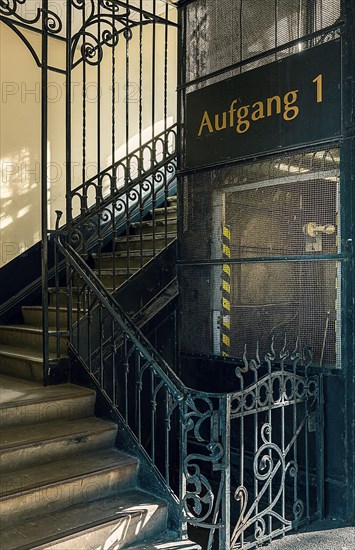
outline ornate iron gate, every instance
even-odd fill
[[[239,484],[234,493],[234,497],[240,506],[239,518],[234,528],[231,539],[232,548],[253,548],[258,544],[284,534],[288,531],[299,526],[300,522],[309,520],[313,514],[321,514],[323,496],[322,495],[319,459],[321,455],[323,445],[322,441],[321,392],[319,375],[310,375],[308,370],[311,360],[311,354],[305,366],[300,372],[297,367],[301,357],[297,347],[291,353],[287,350],[286,341],[277,358],[272,342],[271,351],[265,355],[266,373],[263,374],[257,349],[256,358],[248,362],[245,355],[245,369],[237,369],[237,373],[243,385],[243,371],[250,372],[253,381],[237,395],[233,396],[231,404],[231,432],[238,433],[240,440],[240,473]],[[286,364],[289,359],[291,363],[291,369]]]
[[[321,375],[312,373],[310,349],[304,356],[298,348],[297,341],[293,351],[288,351],[286,339],[282,348],[277,354],[272,341],[270,350],[262,360],[257,349],[254,359],[248,360],[246,351],[244,355],[244,366],[235,368],[241,390],[224,396],[199,394],[191,399],[184,421],[186,440],[185,470],[187,489],[184,505],[189,523],[206,529],[209,533],[206,539],[206,549],[251,549],[280,536],[304,523],[322,515],[323,501],[322,471],[323,440],[322,393]],[[298,366],[302,358],[304,363],[303,367]]]

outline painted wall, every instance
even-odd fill
[[[6,25],[0,24],[1,127],[0,142],[0,170],[1,178],[0,201],[0,267],[40,240],[40,192],[41,72],[27,48]],[[65,211],[65,76],[55,72],[49,72],[48,141],[48,211],[49,227],[53,228],[55,224],[55,209]],[[115,103],[116,141],[116,160],[126,155],[126,91],[129,95],[129,136],[128,149],[133,150],[138,144],[139,112],[139,30],[135,29],[129,44],[129,85],[126,89],[126,41],[122,38],[115,51],[115,64],[116,96]],[[99,94],[97,67],[86,66],[87,101],[86,110],[86,163],[85,178],[92,176],[99,170],[97,143],[98,134],[97,101]],[[101,80],[100,169],[104,168],[111,163],[112,79],[112,60],[111,49],[106,47],[101,65]],[[83,73],[81,64],[72,71],[72,188],[81,185],[83,176],[83,157],[82,148],[83,130],[82,117]],[[152,54],[153,32],[151,24],[143,27],[143,70],[142,142],[147,141],[152,135]],[[164,26],[156,25],[155,131],[161,131],[164,127]],[[168,126],[176,120],[176,29],[169,27],[168,67]],[[65,68],[65,43],[50,39],[49,50],[49,65]],[[26,31],[26,36],[40,56],[41,40],[39,35]],[[73,213],[78,215],[78,204]]]
[[[32,56],[25,46],[7,26],[0,24],[0,74],[1,78],[0,133],[0,162],[1,176],[0,199],[0,266],[8,262],[40,239],[40,107],[40,70],[36,65]],[[40,38],[33,34],[33,44],[37,51],[40,46]]]

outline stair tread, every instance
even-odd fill
[[[0,330],[16,331],[23,332],[33,333],[38,334],[42,334],[43,332],[43,328],[35,325],[23,324],[18,324],[16,325],[0,325]],[[57,331],[56,330],[55,326],[49,326],[48,329],[49,332],[53,331]]]
[[[151,227],[155,225],[159,225],[159,226],[172,224],[177,222],[177,218],[167,218],[167,220],[163,219],[148,220],[144,220],[137,222],[133,222],[130,226],[136,228],[143,227]]]
[[[114,270],[113,271],[113,267],[111,268],[105,268],[100,270],[101,275],[112,275]],[[127,273],[127,268],[116,268],[115,271],[115,275],[126,275]],[[139,268],[131,268],[130,266],[128,275],[131,274],[131,275],[139,271]],[[98,273],[98,269],[94,269],[95,273]]]
[[[49,485],[61,484],[65,481],[69,482],[74,479],[109,470],[116,470],[123,466],[136,465],[137,461],[135,458],[114,449],[109,449],[88,454],[75,456],[32,467],[2,475],[0,496],[0,500],[22,494],[25,491],[35,491]]]
[[[143,241],[147,240],[151,240],[154,236],[151,234],[145,234],[141,235],[129,235],[128,240],[129,241],[134,241],[132,242],[143,240]],[[162,240],[162,242],[165,238],[165,234],[161,234],[157,233],[159,234],[155,234],[155,240]],[[115,240],[117,242],[127,242],[127,238],[128,237],[125,236],[121,237],[116,237]],[[167,235],[168,238],[176,238],[176,231],[172,232],[168,232]]]
[[[43,307],[42,305],[32,305],[30,306],[22,306],[22,310],[30,310],[28,311],[38,310],[42,311]],[[49,306],[48,309],[50,311],[56,311],[57,308],[54,306]],[[64,312],[68,311],[67,310],[67,308],[63,307],[59,307],[58,310]]]
[[[185,540],[181,541],[176,538],[176,534],[172,533],[168,533],[163,537],[159,537],[159,539],[145,541],[137,545],[131,546],[129,550],[153,550],[157,549],[162,550],[201,550],[201,546],[197,544],[190,540]]]
[[[116,424],[94,417],[63,422],[63,420],[45,423],[14,427],[2,428],[0,434],[0,452],[38,444],[45,442],[72,437],[84,437],[87,435],[104,431],[116,431]]]
[[[169,207],[155,208],[155,213],[175,212],[177,211],[177,206],[167,206]]]
[[[146,249],[148,250],[143,250],[129,251],[129,255],[126,251],[116,251],[115,254],[115,258],[120,258],[122,257],[127,258],[127,254],[130,257],[140,257],[142,252],[142,257],[153,257],[154,251],[153,253],[153,249]],[[108,252],[106,253],[102,253],[100,257],[102,259],[108,259],[113,257],[113,252]],[[99,259],[99,255],[97,254],[93,254],[93,258],[95,259]]]
[[[60,511],[52,513],[48,516],[42,516],[35,519],[20,522],[0,532],[2,546],[2,550],[11,550],[17,548],[23,550],[36,547],[45,543],[50,544],[51,541],[61,539],[96,526],[101,523],[105,523],[119,519],[125,516],[130,517],[134,514],[144,514],[144,519],[148,520],[156,512],[157,508],[165,508],[166,503],[154,496],[141,490],[136,489],[120,493],[120,495],[73,506]]]
[[[5,356],[11,358],[13,357],[25,359],[30,359],[31,361],[41,363],[43,360],[43,354],[42,350],[38,350],[34,348],[21,346],[16,346],[4,344],[0,344],[0,355]],[[57,358],[55,353],[49,352],[49,359],[54,360]]]
[[[0,375],[0,408],[6,408],[29,403],[45,403],[50,401],[54,401],[68,399],[74,399],[83,397],[96,395],[93,390],[72,384],[67,384],[48,386],[31,381],[21,379],[17,379],[10,376]]]

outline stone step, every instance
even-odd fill
[[[41,327],[30,325],[0,325],[0,345],[3,344],[11,346],[24,346],[27,348],[33,348],[38,350],[42,349],[43,341],[43,332]],[[60,349],[62,354],[66,355],[67,351],[67,343],[66,334],[64,333],[60,338]],[[56,351],[57,339],[54,335],[49,335],[49,349],[52,353]],[[49,327],[49,333],[56,330],[54,327]]]
[[[55,305],[58,297],[59,301],[59,308],[63,309],[63,311],[67,312],[67,292],[68,292],[66,287],[61,287],[58,295],[54,293],[50,293],[50,305],[55,308]],[[77,318],[77,311],[78,309],[76,295],[76,291],[73,290],[72,297],[72,302],[73,306],[72,308],[73,314],[73,321],[76,322]],[[81,310],[81,315],[85,315],[85,308],[84,301],[82,298],[80,302]],[[106,288],[112,293],[113,288]],[[86,308],[87,306],[87,299],[86,301]]]
[[[172,219],[176,220],[177,218],[177,205],[176,203],[172,205],[165,208],[166,207],[160,208],[156,208],[154,212],[156,221],[157,220],[163,220],[168,219],[168,220]]]
[[[14,378],[0,374],[0,423],[3,429],[11,426],[30,425],[37,423],[49,422],[53,420],[71,421],[77,419],[93,416],[96,395],[93,390],[70,384],[57,385],[45,387],[38,383]]]
[[[51,422],[21,426],[2,427],[0,434],[0,466],[2,474],[16,470],[20,470],[75,455],[86,453],[91,451],[113,447],[117,431],[116,424],[93,417],[63,422],[63,420]]]
[[[115,269],[115,275],[113,275],[113,269],[101,270],[100,279],[106,288],[117,288],[123,284],[132,276],[138,271],[138,268],[131,268],[127,274],[127,269]],[[96,272],[96,275],[99,276],[99,272]]]
[[[137,467],[137,460],[127,454],[114,450],[105,450],[85,455],[80,455],[17,471],[7,473],[1,477],[0,488],[0,513],[2,520],[2,525],[7,525],[20,519],[29,519],[61,510],[74,505],[102,498],[118,496],[121,491],[133,488],[136,481]]]
[[[160,235],[162,234],[155,235],[154,242],[155,247],[153,244],[153,234],[135,235],[130,235],[128,243],[126,237],[118,237],[115,239],[116,245],[116,250],[121,251],[127,251],[127,246],[130,251],[136,250],[134,251],[147,250],[155,250],[155,252],[162,250],[164,247],[175,239],[176,239],[176,232],[172,232],[167,234],[167,243],[164,235]]]
[[[28,380],[39,381],[43,380],[43,361],[42,350],[23,346],[3,345],[0,348],[0,373]],[[56,362],[56,356],[53,352],[49,352],[49,361]]]
[[[171,205],[176,204],[177,206],[177,195],[172,195],[174,196],[167,197],[167,202]]]
[[[132,548],[132,544],[152,538],[158,533],[165,532],[167,520],[166,503],[142,491],[132,490],[113,497],[99,500],[70,507],[70,508],[28,521],[21,521],[2,531],[1,536],[1,550],[88,550]],[[184,545],[181,550],[186,550]]]
[[[99,257],[97,254],[93,255],[94,259],[96,263],[95,267],[97,272],[97,270],[99,263],[102,269],[112,269],[113,263],[118,268],[126,268],[129,260],[129,267],[137,269],[144,265],[153,258],[153,251],[150,250],[146,251],[142,250],[142,258],[140,252],[141,251],[131,251],[127,255],[127,251],[121,252],[116,252],[114,257],[113,253],[104,253]]]
[[[58,298],[59,307],[66,309],[67,307],[67,287],[59,287]],[[55,288],[49,288],[49,305],[56,308],[57,298],[57,294]],[[72,301],[76,308],[77,300],[77,291],[74,287],[72,290]],[[80,299],[79,302],[82,306],[82,299]]]
[[[169,220],[166,224],[165,220],[148,220],[141,222],[137,222],[130,224],[137,234],[141,233],[144,235],[153,234],[153,227],[155,235],[165,234],[165,230],[168,233],[175,233],[176,235],[177,229],[177,219],[176,218]]]
[[[139,544],[130,547],[130,550],[203,550],[200,545],[197,544],[190,540],[186,540],[182,541],[176,538],[176,534],[172,533],[166,533],[164,537],[160,537],[157,539],[151,540],[147,540]]]
[[[24,324],[29,325],[42,326],[42,316],[43,312],[41,304],[38,306],[24,306],[21,308],[24,321]],[[64,330],[67,326],[67,308],[59,308],[59,320],[61,329]],[[48,315],[49,325],[56,326],[56,315],[57,317],[56,307],[48,307]]]

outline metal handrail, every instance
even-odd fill
[[[59,232],[56,239],[57,246],[71,267],[73,267],[103,306],[115,320],[120,327],[128,336],[145,359],[151,362],[157,373],[168,384],[169,388],[179,400],[183,399],[191,391],[187,388],[176,374],[166,362],[158,353],[139,329],[137,328],[126,314],[112,294],[105,287],[101,281],[89,267],[77,252],[67,243],[65,246],[61,241]]]

